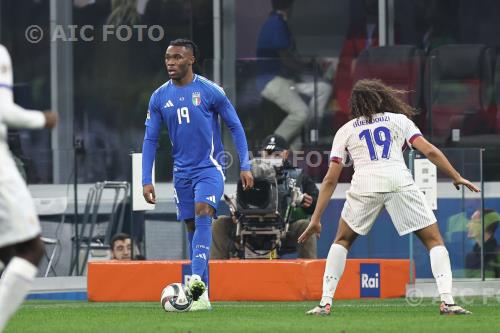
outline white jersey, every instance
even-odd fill
[[[0,248],[35,238],[40,232],[40,228],[33,203],[26,185],[17,169],[7,145],[7,127],[20,128],[42,128],[45,124],[45,118],[41,112],[26,110],[13,103],[12,86],[12,67],[9,54],[4,46],[0,45]]]
[[[413,122],[404,115],[386,112],[374,115],[372,123],[363,117],[354,119],[343,125],[335,135],[330,156],[330,160],[340,163],[346,163],[348,154],[352,158],[355,170],[351,184],[351,191],[358,193],[381,192],[396,192],[414,183],[413,178],[404,161],[403,152],[407,145],[411,147],[412,143],[417,137],[423,135]]]

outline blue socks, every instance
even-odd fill
[[[193,258],[193,248],[192,243],[193,245],[193,240],[194,232],[189,232],[188,230],[187,237],[188,235],[189,247],[189,259],[192,260]],[[204,273],[201,277],[206,286],[208,286],[208,269],[206,269]]]
[[[202,279],[206,286],[208,286],[208,264],[212,234],[211,227],[212,217],[205,215],[195,216],[195,231],[191,243],[191,250],[192,252],[191,256],[192,264],[191,262],[192,274],[198,274]],[[188,238],[190,237],[188,232]]]

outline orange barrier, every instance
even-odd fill
[[[289,301],[316,300],[321,297],[325,260],[233,260],[227,261],[215,260],[210,262],[210,298],[215,301]],[[189,268],[189,261],[144,261],[136,262],[102,261],[88,263],[87,291],[89,301],[158,301],[162,290],[168,283],[183,282]],[[405,296],[405,286],[409,281],[409,260],[399,259],[348,259],[343,276],[337,289],[336,299],[351,299],[363,297],[376,297],[387,298]]]

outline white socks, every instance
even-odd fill
[[[328,254],[323,280],[323,291],[320,305],[332,304],[334,294],[345,267],[347,253],[347,249],[338,244],[332,244]],[[452,288],[452,274],[449,256],[448,252],[444,246],[435,246],[430,251],[431,268],[436,281],[437,287],[442,301],[448,304],[454,304],[454,300],[451,294]]]
[[[452,288],[452,274],[449,256],[448,252],[445,246],[440,245],[432,248],[429,252],[432,272],[436,281],[438,291],[440,295],[442,301],[448,304],[454,304],[453,298],[451,294]]]
[[[26,260],[19,257],[14,257],[6,267],[0,280],[0,333],[6,325],[9,318],[13,315],[24,300],[26,295],[28,292],[37,273],[37,267]]]
[[[337,287],[339,281],[343,273],[345,266],[347,254],[347,249],[341,245],[333,243],[329,251],[326,263],[325,270],[323,278],[323,287],[322,298],[319,305],[323,306],[327,304],[332,304],[334,294]]]

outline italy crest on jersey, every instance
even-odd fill
[[[194,106],[199,106],[201,103],[201,96],[200,92],[193,92],[192,97],[192,102]]]

